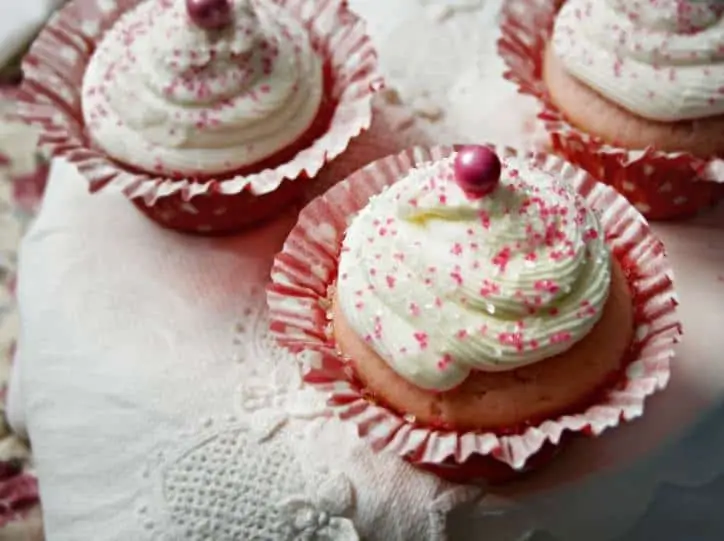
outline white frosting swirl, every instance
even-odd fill
[[[659,121],[674,121],[694,119],[724,114],[724,5],[718,0],[568,0],[559,13],[555,24],[552,41],[553,50],[568,72],[613,102],[641,117]]]
[[[83,84],[83,113],[90,136],[106,153],[120,161],[150,172],[169,175],[203,175],[234,171],[262,160],[292,143],[308,129],[316,117],[323,95],[322,61],[312,48],[306,31],[299,22],[275,3],[255,0],[233,0],[234,20],[228,28],[210,32],[196,26],[189,19],[183,0],[147,0],[119,19],[104,37],[88,65]]]
[[[424,389],[445,390],[460,384],[472,370],[503,371],[530,364],[567,350],[588,333],[600,317],[608,295],[611,273],[610,257],[599,222],[579,196],[522,158],[505,159],[499,187],[488,196],[471,201],[453,180],[453,157],[412,170],[407,176],[376,197],[355,217],[347,232],[340,259],[337,299],[350,326],[400,375]]]

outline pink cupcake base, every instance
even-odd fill
[[[646,222],[631,204],[614,190],[557,157],[543,153],[525,154],[533,163],[572,185],[598,213],[614,255],[626,270],[635,301],[636,332],[630,361],[616,382],[592,403],[575,412],[501,433],[471,431],[462,433],[419,425],[376,402],[356,377],[349,362],[337,350],[330,323],[331,294],[335,284],[339,251],[350,218],[367,204],[369,198],[404,176],[414,166],[449,155],[454,149],[447,147],[420,148],[416,147],[370,164],[313,201],[303,210],[282,251],[275,259],[268,294],[271,330],[281,345],[298,354],[303,365],[305,381],[327,395],[330,410],[344,420],[356,424],[359,435],[376,451],[390,452],[446,478],[467,481],[504,481],[546,462],[559,451],[565,438],[578,434],[595,436],[623,421],[630,421],[642,416],[645,398],[665,387],[669,378],[673,346],[679,339],[682,330],[675,311],[677,303],[673,288],[672,275],[662,244],[652,234]],[[516,150],[500,147],[495,150],[501,158],[518,154]]]
[[[572,163],[586,170],[600,181],[610,185],[620,192],[648,219],[659,220],[681,219],[692,215],[720,201],[724,195],[724,157],[714,156],[707,158],[697,157],[685,152],[669,153],[650,148],[642,151],[634,151],[610,145],[570,124],[551,100],[542,77],[544,53],[552,32],[556,15],[563,0],[507,0],[503,6],[500,38],[498,42],[498,51],[508,67],[504,76],[515,84],[520,92],[537,98],[542,106],[540,117],[545,123],[553,150]]]

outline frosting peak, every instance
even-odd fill
[[[521,158],[506,158],[498,187],[484,198],[471,198],[454,182],[453,157],[412,170],[406,177],[369,202],[349,227],[340,260],[338,302],[352,328],[400,374],[421,388],[444,390],[460,384],[473,369],[487,371],[509,370],[542,360],[566,350],[587,334],[599,318],[608,295],[611,269],[610,258],[598,220],[575,193]]]
[[[556,54],[570,73],[615,103],[644,118],[662,121],[673,121],[695,119],[724,113],[724,8],[720,2],[712,0],[569,0],[560,10],[554,28],[552,45]]]
[[[91,137],[109,154],[116,159],[155,173],[201,175],[233,171],[262,160],[295,141],[313,122],[321,102],[323,88],[321,60],[314,51],[302,25],[275,3],[252,0],[230,0],[229,24],[216,30],[207,29],[193,23],[183,0],[147,0],[125,15],[111,28],[92,57],[84,79],[83,98],[84,117]]]

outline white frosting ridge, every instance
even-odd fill
[[[207,31],[194,25],[188,18],[183,0],[146,0],[117,21],[104,37],[90,61],[83,81],[83,112],[89,135],[110,157],[150,172],[169,175],[206,175],[233,171],[261,161],[294,142],[307,130],[316,117],[323,95],[322,61],[312,47],[305,29],[288,13],[273,2],[254,0],[233,0],[234,18],[230,27],[217,31]]]
[[[422,388],[442,391],[460,384],[472,370],[503,371],[534,363],[567,350],[588,333],[600,317],[608,295],[611,273],[610,255],[598,220],[579,197],[545,172],[533,168],[522,158],[505,159],[499,187],[486,197],[471,201],[453,180],[453,157],[412,170],[407,176],[376,197],[355,217],[347,232],[339,264],[338,302],[350,325],[401,376]]]
[[[710,0],[568,0],[561,9],[556,20],[552,40],[553,50],[568,72],[610,100],[638,116],[656,121],[674,121],[694,119],[724,114],[724,4]]]

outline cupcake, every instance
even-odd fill
[[[648,218],[663,219],[687,216],[718,200],[722,192],[724,142],[720,129],[724,126],[724,7],[713,1],[665,0],[625,2],[621,1],[568,0],[557,12],[553,1],[513,2],[505,5],[500,50],[509,67],[508,75],[523,91],[541,98],[544,108],[543,115],[555,150],[619,190]]]
[[[417,149],[371,164],[309,205],[275,263],[269,294],[272,329],[282,344],[307,358],[306,380],[330,394],[330,402],[342,417],[356,422],[360,432],[377,449],[393,450],[409,461],[454,480],[506,480],[556,453],[565,433],[597,433],[641,414],[644,398],[667,383],[672,346],[679,333],[670,272],[660,243],[652,237],[643,218],[619,194],[556,157],[481,146],[457,149]],[[348,225],[344,216],[355,215]]]
[[[156,0],[121,2],[110,10],[99,0],[74,0],[51,21],[33,45],[23,64],[25,74],[19,110],[23,118],[42,127],[41,145],[77,164],[94,191],[111,185],[124,191],[143,212],[166,227],[197,233],[225,233],[272,216],[304,189],[304,180],[313,177],[325,163],[343,152],[351,139],[370,125],[372,94],[380,86],[375,53],[359,19],[339,0],[319,4],[306,0]]]

